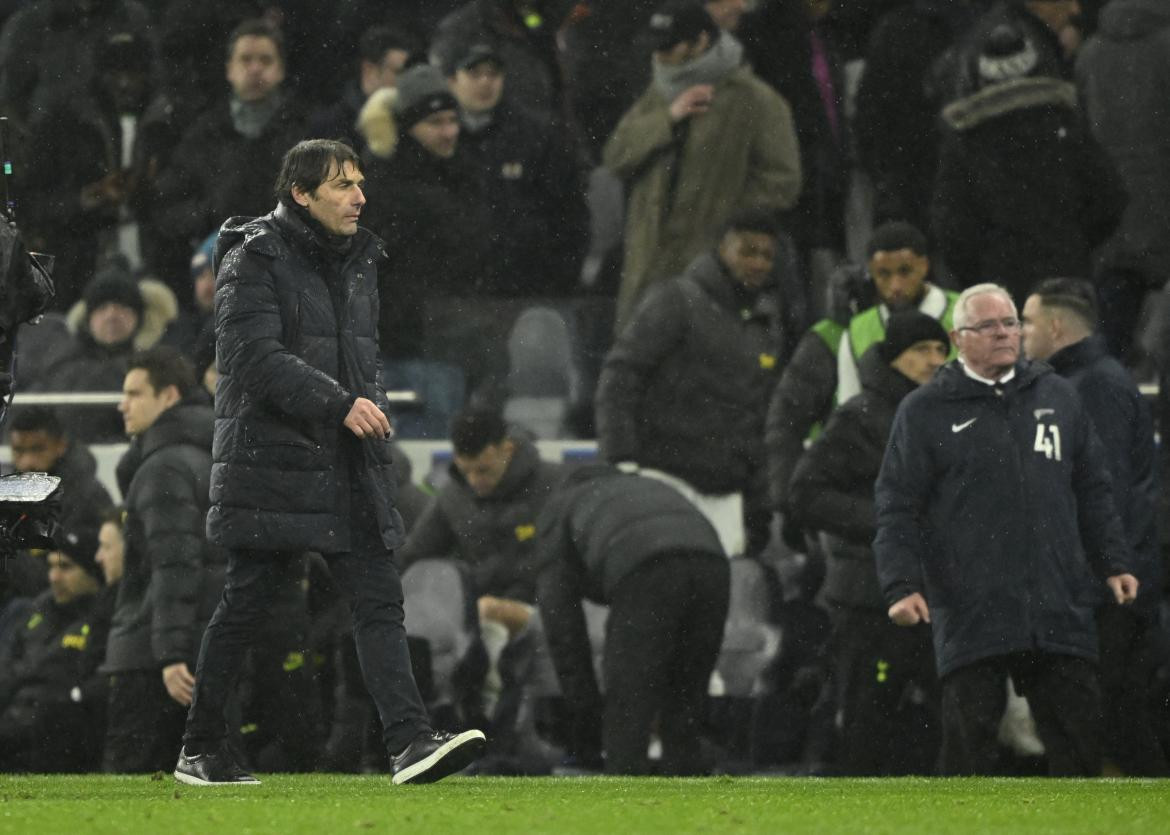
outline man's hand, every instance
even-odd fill
[[[478,611],[480,619],[494,621],[506,627],[511,638],[526,627],[533,612],[532,606],[516,600],[485,595],[478,598]]]
[[[677,96],[670,106],[670,117],[675,124],[687,118],[707,112],[710,106],[714,93],[714,85],[706,84],[700,84],[689,88]]]
[[[1131,574],[1125,573],[1108,577],[1106,582],[1113,594],[1117,603],[1121,605],[1131,604],[1136,598],[1139,585],[1139,581]]]
[[[392,436],[392,430],[389,422],[384,413],[369,399],[359,397],[354,403],[342,424],[358,438],[372,437],[379,438],[388,438]]]
[[[191,703],[195,680],[189,669],[185,663],[181,662],[165,666],[162,671],[163,682],[171,698],[181,705],[188,707]]]
[[[930,623],[930,612],[924,597],[916,592],[903,598],[891,606],[888,611],[888,615],[892,622],[899,626],[914,626],[921,622]]]

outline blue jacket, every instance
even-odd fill
[[[877,534],[873,546],[886,602],[892,603],[916,591],[923,594],[931,611],[936,660],[941,675],[984,658],[1022,651],[1041,651],[1096,659],[1097,648],[1094,612],[1101,600],[1103,578],[1129,570],[1129,553],[1114,506],[1104,450],[1076,390],[1042,363],[1020,362],[1011,381],[993,387],[969,378],[956,360],[944,367],[932,381],[909,395],[899,407],[876,487]]]

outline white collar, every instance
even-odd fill
[[[1004,375],[997,380],[986,378],[977,374],[970,369],[960,357],[959,362],[960,366],[966,375],[970,378],[987,385],[992,386],[1008,382],[1014,378],[1015,374],[1015,370],[1014,366],[1007,371]]]

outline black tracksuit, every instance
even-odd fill
[[[564,696],[575,714],[578,730],[577,753],[587,758],[597,738],[590,739],[590,718],[599,715],[601,704],[581,602],[584,597],[610,606],[603,663],[605,686],[603,738],[609,772],[645,774],[648,737],[656,714],[663,747],[663,772],[675,774],[695,773],[698,766],[698,731],[709,677],[718,655],[729,598],[729,571],[718,537],[704,517],[678,491],[655,480],[596,465],[575,472],[548,503],[539,523],[538,551],[543,567],[538,582],[538,601]]]

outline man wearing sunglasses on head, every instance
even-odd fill
[[[1102,746],[1094,610],[1106,585],[1119,605],[1134,601],[1138,583],[1130,571],[1132,557],[1115,510],[1105,454],[1091,421],[1073,387],[1044,364],[1020,359],[1020,319],[1007,290],[994,284],[978,284],[963,292],[956,303],[951,337],[959,356],[900,404],[875,490],[878,530],[873,549],[891,620],[901,626],[930,622],[942,692],[943,747],[939,770],[950,775],[994,773],[998,756],[996,733],[1005,703],[1007,676],[1029,701],[1052,775],[1099,776]]]

